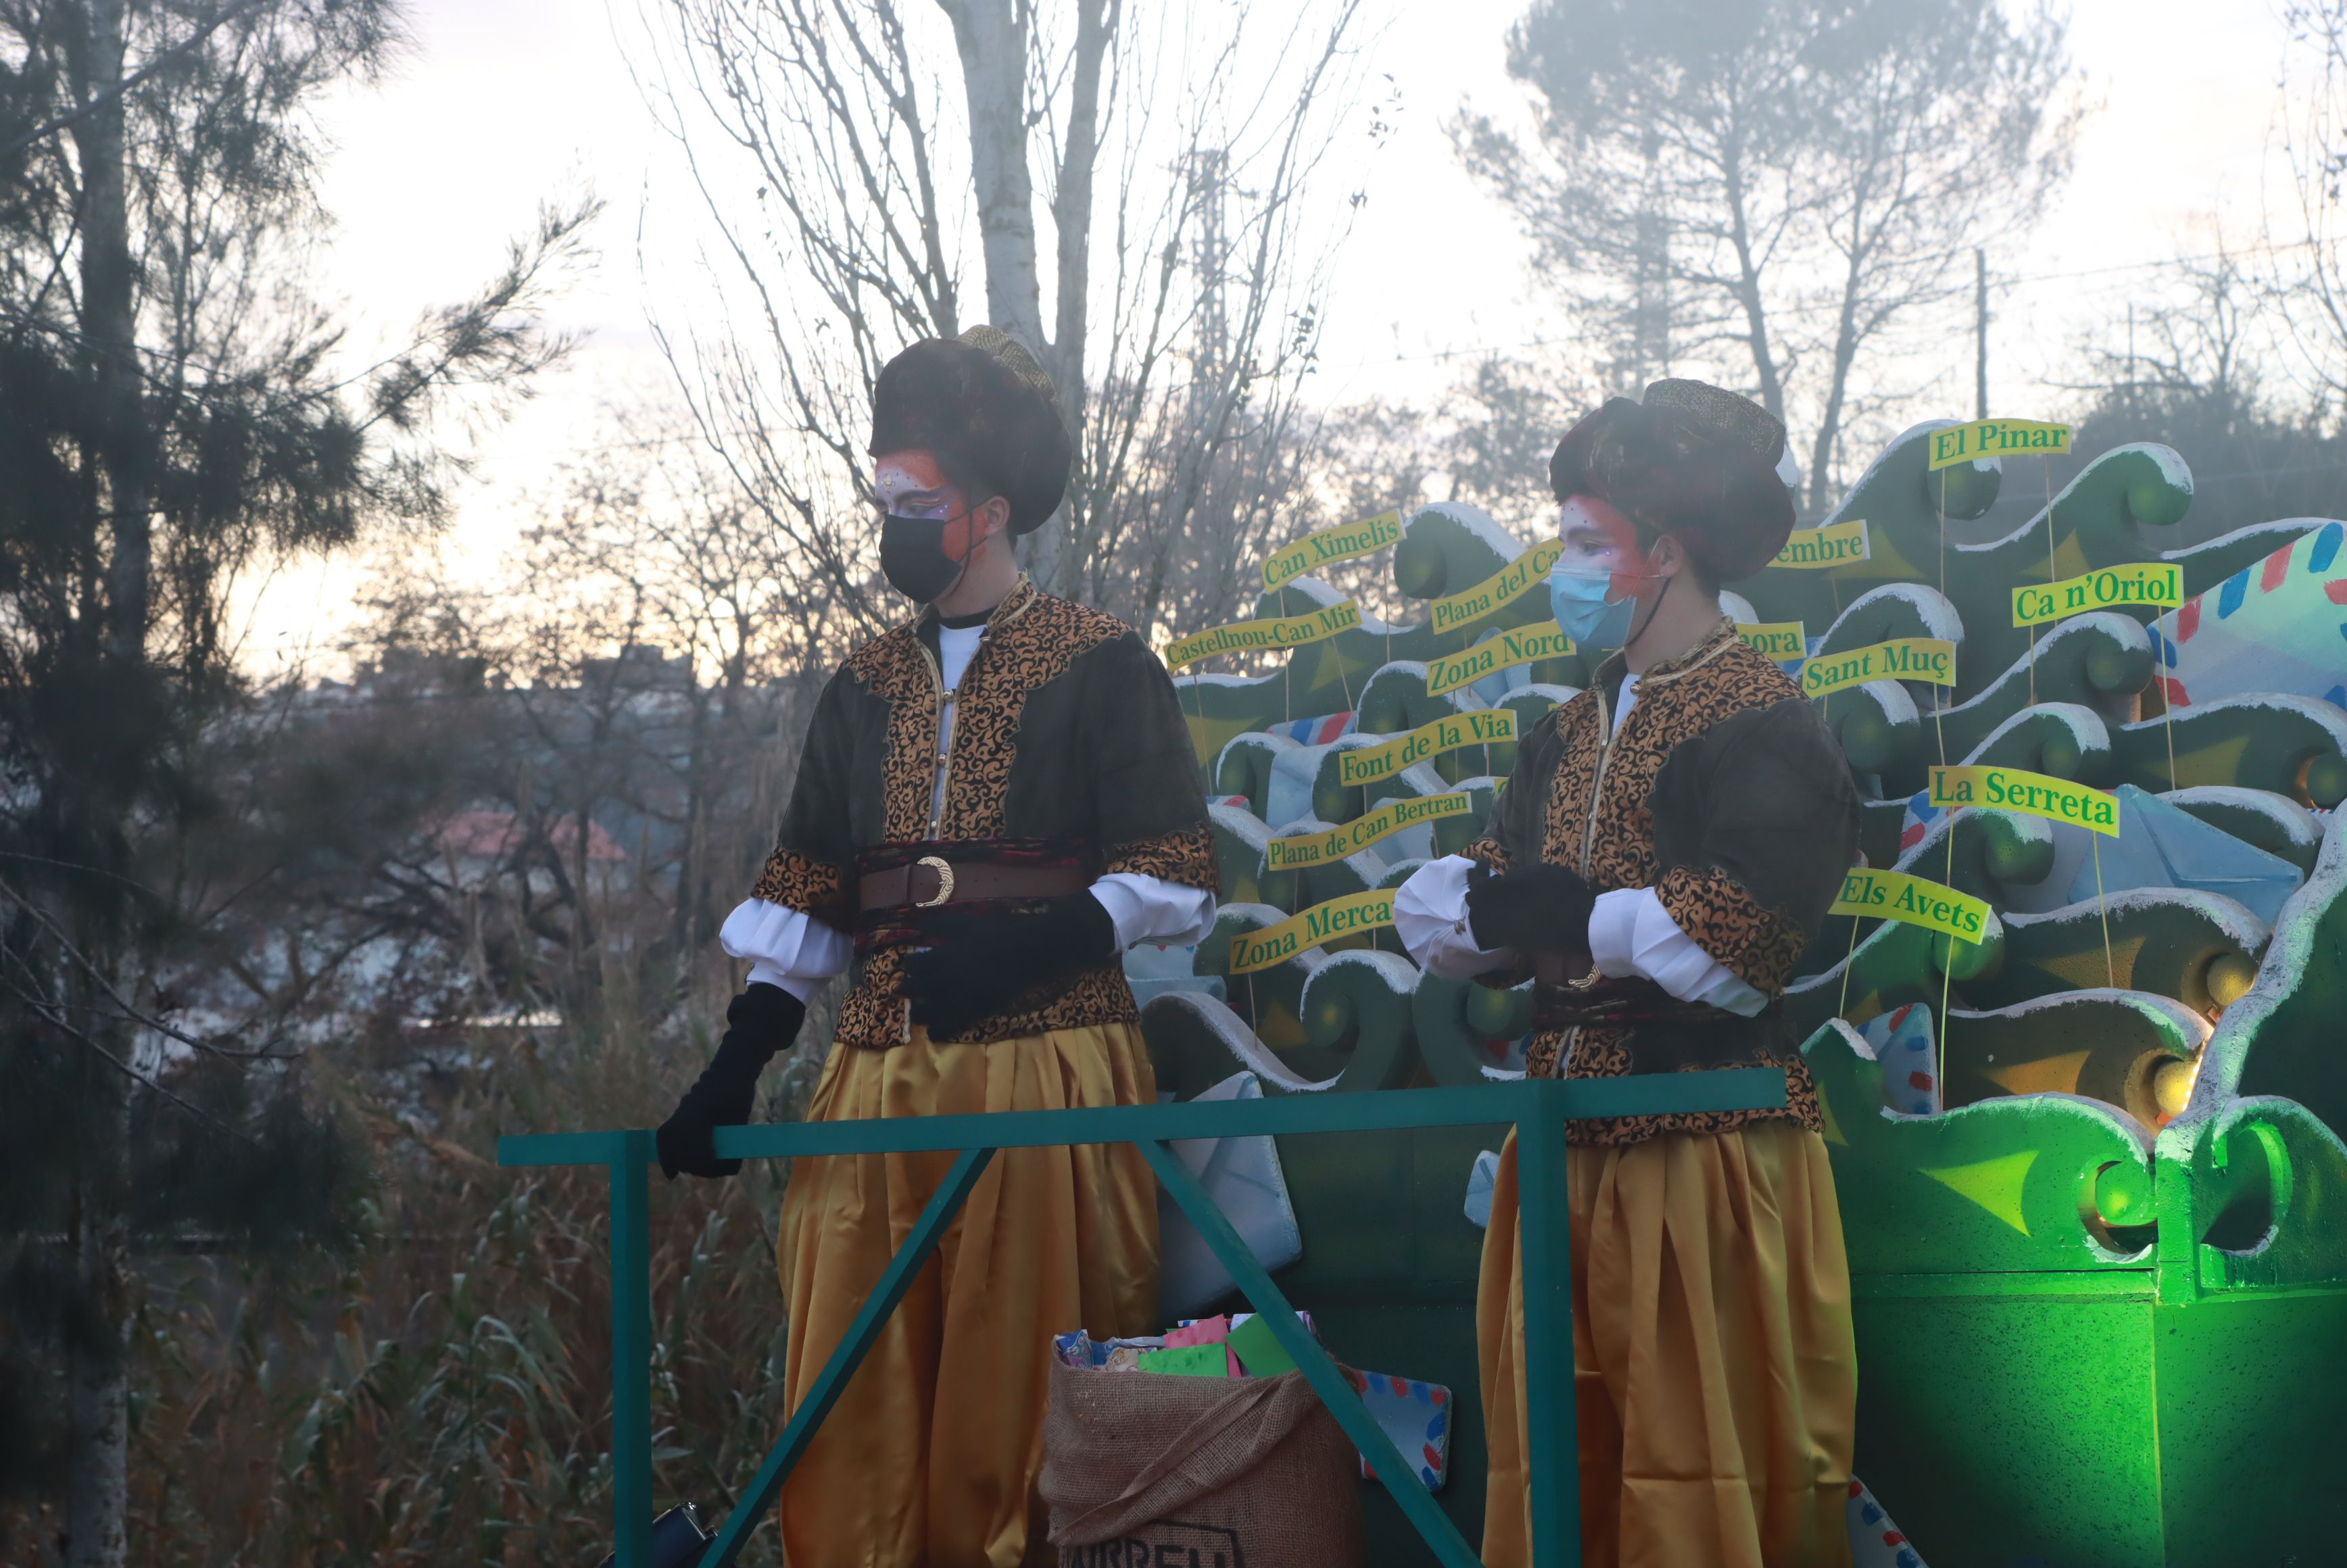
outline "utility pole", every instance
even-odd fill
[[[1976,320],[1976,418],[1984,419],[1988,414],[1988,299],[1983,247],[1975,247]]]

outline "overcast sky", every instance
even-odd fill
[[[663,225],[689,217],[669,148],[643,106],[621,49],[634,13],[583,0],[413,0],[414,50],[389,81],[338,98],[325,121],[335,143],[325,193],[339,227],[324,267],[325,287],[368,335],[394,333],[422,311],[479,285],[542,199],[589,185],[610,204],[600,224],[601,263],[567,292],[556,315],[585,340],[572,361],[512,423],[485,439],[477,478],[462,490],[454,547],[488,566],[512,540],[525,503],[589,431],[600,402],[660,384],[665,372],[651,348],[636,228],[648,210]],[[2075,0],[2071,37],[2091,104],[2074,181],[2027,246],[1989,257],[1996,277],[2043,280],[1998,292],[1992,341],[1992,407],[2024,415],[2050,396],[2040,384],[2077,334],[2105,326],[2142,276],[2106,271],[2207,250],[2220,215],[2235,242],[2260,239],[2283,53],[2281,26],[2269,0]],[[1396,132],[1375,150],[1366,135],[1338,139],[1329,174],[1368,195],[1361,223],[1341,254],[1327,315],[1318,397],[1333,403],[1371,395],[1421,396],[1448,381],[1455,356],[1554,336],[1559,327],[1514,223],[1459,169],[1441,125],[1460,105],[1513,108],[1523,97],[1503,70],[1503,36],[1523,0],[1371,0],[1381,13],[1367,62],[1372,79],[1390,74],[1401,106]],[[255,607],[247,654],[262,666],[333,639],[364,569],[352,563],[284,572]],[[1939,395],[1922,413],[1970,413],[1970,355],[1952,353],[1944,365],[1916,364],[1914,381]],[[661,316],[692,306],[686,285],[661,275]],[[1969,343],[1970,302],[1948,303],[1948,343]]]

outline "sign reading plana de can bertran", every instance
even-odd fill
[[[1470,794],[1463,792],[1436,795],[1399,797],[1351,822],[1321,833],[1270,839],[1266,846],[1266,868],[1281,870],[1327,864],[1368,848],[1396,833],[1421,823],[1468,814],[1473,809]]]

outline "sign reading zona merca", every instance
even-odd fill
[[[1465,792],[1429,796],[1399,797],[1353,821],[1325,832],[1270,839],[1266,847],[1266,869],[1280,870],[1328,864],[1369,847],[1398,832],[1423,822],[1467,814],[1472,810],[1471,797]]]
[[[1358,522],[1319,529],[1273,554],[1263,564],[1262,576],[1266,589],[1276,589],[1296,578],[1322,566],[1367,555],[1399,542],[1403,533],[1399,510],[1396,507]]]
[[[2095,610],[2123,606],[2147,606],[2173,610],[2182,604],[2182,568],[2177,563],[2138,563],[2106,569],[2057,581],[2013,589],[2011,595],[2013,623],[2015,627],[2037,625]]]
[[[1219,654],[1288,649],[1322,641],[1361,623],[1356,601],[1346,600],[1294,618],[1256,620],[1209,629],[1167,644],[1163,656],[1170,671]]]
[[[1984,933],[1989,907],[1984,901],[1934,882],[1902,873],[1854,866],[1845,874],[1842,889],[1828,913],[1875,917],[1931,928],[1977,944]]]
[[[2084,827],[2114,838],[2120,834],[2118,801],[2114,794],[2033,772],[1997,765],[1935,765],[1929,770],[1929,804],[1943,808],[1983,806],[2017,812]]]
[[[1552,624],[1506,629],[1457,654],[1431,660],[1427,664],[1427,692],[1438,696],[1501,670],[1548,658],[1567,656],[1574,651],[1573,642],[1559,627]]]
[[[1475,745],[1512,742],[1517,739],[1514,712],[1505,708],[1470,711],[1444,716],[1407,733],[1373,746],[1337,753],[1339,784],[1347,787],[1378,782],[1437,753]]]
[[[1893,640],[1857,649],[1819,654],[1804,662],[1799,681],[1803,694],[1813,698],[1877,680],[1917,681],[1948,687],[1955,684],[1953,641],[1940,639],[1914,638]]]
[[[1393,925],[1393,889],[1375,889],[1323,902],[1275,925],[1252,932],[1241,932],[1231,937],[1228,972],[1236,975],[1270,968],[1332,938],[1362,933]]]

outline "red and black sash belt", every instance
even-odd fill
[[[1095,879],[1092,846],[1079,839],[1029,839],[900,842],[873,846],[857,856],[858,949],[863,951],[917,941],[922,921],[933,912],[949,910],[956,915],[1011,912],[1039,901],[1081,892]]]

